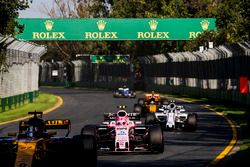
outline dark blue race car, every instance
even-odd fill
[[[118,98],[124,98],[122,97],[127,98],[136,98],[136,92],[132,91],[130,88],[126,87],[120,87],[119,89],[114,92],[113,97]]]

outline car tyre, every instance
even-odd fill
[[[164,151],[164,145],[163,132],[161,126],[153,126],[149,128],[149,142],[151,149],[152,152],[163,153]]]
[[[91,135],[95,137],[96,139],[96,125],[86,125],[82,128],[81,133],[83,135]]]
[[[84,159],[88,161],[88,166],[91,167],[96,167],[97,165],[97,154],[96,141],[94,136],[92,135],[83,135],[82,137],[83,149],[84,155]]]
[[[188,114],[188,115],[186,123],[186,127],[188,131],[195,131],[197,128],[197,115],[195,114]]]
[[[137,113],[141,114],[142,112],[142,107],[140,105],[136,104],[134,106],[134,112]]]

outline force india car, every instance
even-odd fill
[[[122,87],[118,88],[118,90],[114,92],[113,97],[118,98],[136,98],[136,92],[132,91],[130,88],[123,86],[125,87]]]
[[[142,114],[143,117],[146,113],[154,113],[158,111],[159,107],[163,104],[168,104],[168,100],[167,99],[160,96],[160,94],[155,94],[154,91],[150,94],[146,94],[145,93],[144,98],[140,98],[138,99],[138,103],[134,105],[134,112]]]
[[[145,123],[147,124],[160,123],[163,127],[165,129],[175,129],[179,128],[185,130],[192,131],[196,130],[197,126],[197,114],[195,113],[191,113],[186,111],[184,107],[180,105],[176,105],[175,102],[172,102],[168,105],[162,105],[157,112],[153,113],[155,114],[150,113],[146,116]]]
[[[12,137],[0,137],[0,166],[3,167],[64,167],[84,165],[83,163],[85,158],[90,164],[88,166],[96,167],[97,158],[96,145],[94,137],[90,135],[78,135],[71,137],[73,138],[68,137],[70,130],[70,120],[66,119],[62,119],[48,120],[45,121],[41,118],[42,112],[29,112],[29,114],[35,115],[27,121],[20,121],[19,126],[19,132],[12,132],[7,135]],[[55,137],[56,133],[55,129],[62,129],[67,130],[67,134],[62,137]]]
[[[85,134],[96,135],[98,153],[115,153],[120,152],[118,153],[141,152],[163,153],[164,149],[164,145],[163,132],[159,125],[142,125],[140,118],[140,114],[136,113],[127,113],[124,109],[120,109],[117,113],[104,113],[104,122],[99,125],[87,125],[82,129],[82,133]]]

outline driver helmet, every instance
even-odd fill
[[[119,125],[126,125],[127,121],[127,118],[125,117],[118,117],[120,116],[116,117],[116,124]]]
[[[28,135],[29,137],[33,137],[38,138],[36,137],[41,137],[41,136],[45,129],[45,125],[44,121],[40,118],[39,118],[36,116],[32,117],[34,118],[29,119],[28,123],[30,126],[28,128]]]

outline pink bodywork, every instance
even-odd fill
[[[107,126],[111,128],[111,127],[115,128],[116,135],[115,136],[115,151],[130,151],[129,148],[130,130],[134,128],[135,128],[136,125],[135,125],[134,121],[130,121],[129,116],[128,118],[127,114],[124,116],[119,116],[117,112],[117,115],[115,121],[111,121],[109,125]],[[125,112],[124,110],[120,110],[120,111]]]

